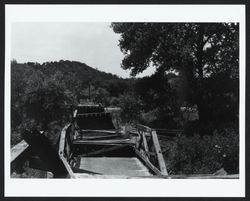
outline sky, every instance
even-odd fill
[[[121,63],[124,56],[118,45],[120,36],[119,34],[115,34],[110,26],[110,23],[103,23],[95,22],[87,23],[75,22],[77,23],[68,22],[62,23],[46,22],[23,22],[21,23],[12,23],[11,32],[11,58],[16,60],[20,63],[29,62],[36,62],[41,63],[49,61],[57,61],[62,60],[79,61],[99,70],[117,75],[124,78],[128,78],[130,71],[121,69]],[[136,77],[141,77],[150,75],[154,72],[154,68],[152,66]]]

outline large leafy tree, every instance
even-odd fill
[[[222,74],[224,79],[228,80],[233,79],[238,79],[239,47],[239,25],[234,23],[112,23],[112,27],[115,33],[122,34],[118,44],[125,56],[122,62],[122,68],[131,70],[131,75],[135,76],[149,67],[154,66],[158,72],[165,74],[173,70],[177,71],[185,79],[188,90],[187,99],[191,102],[197,104],[199,113],[200,120],[205,120],[209,118],[207,114],[208,108],[205,99],[207,86],[203,83],[206,78],[215,77]]]
[[[134,87],[134,90],[138,96],[139,96],[143,103],[143,109],[144,117],[143,119],[147,125],[154,127],[167,128],[174,128],[178,126],[174,120],[178,115],[178,106],[180,106],[177,99],[177,95],[175,91],[171,86],[169,82],[168,75],[163,76],[159,73],[156,73],[151,76],[138,79]]]

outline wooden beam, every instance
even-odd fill
[[[101,116],[106,114],[110,114],[106,112],[94,112],[92,113],[83,113],[77,114],[77,117],[82,116],[96,116],[94,115]]]
[[[67,160],[64,155],[65,142],[67,129],[70,127],[70,124],[69,124],[65,126],[62,131],[60,137],[59,145],[59,149],[58,151],[59,157],[63,163],[63,164],[66,169],[68,173],[71,178],[74,178],[74,175],[72,170]]]
[[[77,112],[77,109],[76,109],[73,114],[73,118],[76,118],[77,114],[78,110]]]
[[[104,112],[120,112],[121,110],[121,108],[117,107],[107,107],[103,109],[106,111]]]
[[[205,174],[199,174],[195,175],[195,174],[193,175],[170,175],[164,176],[164,178],[173,179],[239,179],[239,175],[238,174],[226,175],[221,175]]]
[[[112,138],[110,139],[117,137],[117,134],[112,135],[108,134],[110,135],[95,136],[91,136],[81,135],[81,136],[76,138],[75,140],[106,140]]]
[[[147,140],[144,132],[142,132],[143,143],[146,154],[148,154],[149,151],[148,146]]]
[[[158,175],[162,175],[161,171],[156,168],[149,160],[146,156],[144,156],[141,152],[136,149],[135,151],[137,155],[148,168],[157,175],[160,176]]]
[[[149,127],[141,124],[137,124],[136,127],[139,131],[140,130],[151,132],[152,129]]]
[[[11,149],[11,162],[12,162],[17,158],[29,147],[28,143],[23,140],[17,144],[13,147]]]
[[[97,155],[99,154],[108,152],[123,148],[128,146],[130,145],[124,144],[126,145],[121,145],[108,148],[105,148],[95,151],[85,154],[80,155],[80,157],[92,156]]]
[[[120,130],[116,131],[118,130],[94,130],[90,129],[92,130],[88,129],[82,129],[81,132],[84,133],[105,133],[112,134],[121,133],[121,131]]]
[[[119,139],[103,140],[83,140],[79,139],[81,140],[75,140],[74,139],[73,144],[83,144],[100,145],[111,145],[128,144],[132,145],[136,144],[136,140],[134,139]]]
[[[238,174],[230,175],[216,175],[218,176],[210,175],[168,175],[164,176],[160,175],[146,176],[133,176],[115,175],[97,175],[89,174],[75,173],[75,177],[78,178],[89,178],[110,179],[114,178],[115,179],[121,178],[119,179],[143,179],[147,178],[154,179],[239,179],[239,175]]]
[[[167,168],[166,170],[166,165],[164,160],[160,146],[157,135],[155,130],[153,130],[151,134],[152,134],[152,138],[156,154],[157,154],[157,156],[159,167],[163,175],[168,175]]]

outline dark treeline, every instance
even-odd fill
[[[82,63],[71,61],[47,62],[42,64],[29,62],[21,64],[14,60],[11,64],[11,116],[12,144],[16,144],[21,138],[20,134],[25,129],[34,127],[47,132],[50,139],[56,143],[61,130],[65,123],[70,120],[70,113],[68,105],[79,103],[90,98],[93,102],[100,103],[106,106],[116,106],[121,107],[121,117],[123,123],[141,123],[154,128],[182,129],[183,133],[170,142],[162,142],[169,172],[173,174],[179,174],[212,173],[223,167],[228,173],[238,173],[239,161],[239,54],[239,24],[213,23],[206,24],[192,23],[112,23],[111,28],[120,35],[119,45],[125,56],[122,62],[123,69],[130,69],[133,77],[147,68],[155,65],[156,71],[153,75],[142,78],[135,78],[123,79],[109,73],[101,72]]]

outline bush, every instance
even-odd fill
[[[211,174],[221,168],[225,169],[227,173],[231,174],[235,174],[239,172],[239,135],[238,130],[230,128],[232,129],[225,129],[221,132],[214,131],[213,135],[207,135],[201,136],[197,134],[193,135],[192,137],[188,137],[184,135],[177,137],[175,145],[164,155],[168,163],[171,174]]]
[[[141,117],[142,104],[140,99],[136,96],[135,95],[135,94],[131,92],[129,93],[124,94],[119,97],[119,105],[122,109],[121,114],[121,118],[123,122],[129,123],[133,123],[138,121]]]

